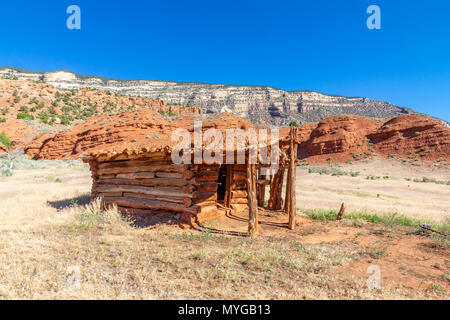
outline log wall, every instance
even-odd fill
[[[212,186],[203,185],[203,181],[211,178],[196,175],[192,165],[180,165],[174,164],[169,160],[157,160],[146,159],[142,160],[135,160],[104,162],[90,161],[90,165],[93,179],[92,198],[103,197],[105,205],[116,204],[123,213],[148,212],[159,209],[185,213],[189,215],[197,215],[201,210],[202,206],[197,201],[203,190],[213,190]]]
[[[168,160],[138,159],[140,160],[132,160],[101,162],[94,160],[89,161],[93,179],[92,192],[92,198],[103,197],[105,205],[116,204],[121,212],[128,213],[149,213],[153,210],[166,210],[183,213],[182,218],[191,222],[202,216],[210,216],[224,213],[218,209],[217,195],[220,165],[195,164],[189,165],[177,165]],[[232,188],[229,195],[225,194],[230,208],[238,211],[248,208],[247,175],[247,166],[235,164],[228,167],[227,172],[232,174],[228,182]]]

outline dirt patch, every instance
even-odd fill
[[[450,258],[448,249],[443,249],[435,246],[433,240],[427,235],[422,235],[411,228],[396,226],[387,227],[381,224],[365,224],[361,226],[353,226],[349,220],[326,222],[315,221],[305,216],[298,216],[296,230],[287,229],[288,216],[284,212],[259,210],[259,215],[259,237],[270,239],[296,241],[304,245],[321,245],[327,247],[337,246],[358,252],[358,257],[347,265],[332,271],[336,275],[343,281],[357,278],[360,281],[366,281],[370,275],[368,271],[369,266],[377,266],[381,269],[382,286],[393,290],[402,289],[409,291],[420,290],[433,296],[442,297],[443,292],[449,293],[450,287]],[[218,218],[207,223],[203,230],[220,234],[245,234],[248,220],[248,213],[242,212]]]

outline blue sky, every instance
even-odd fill
[[[122,1],[86,1],[82,0],[34,1],[2,1],[0,8],[0,66],[8,65],[31,70],[46,71],[66,69],[82,74],[125,79],[150,79],[275,86],[286,90],[305,89],[348,96],[361,96],[387,101],[450,121],[450,1],[370,0],[246,1],[176,1]],[[375,3],[381,8],[382,30],[369,30],[366,26],[366,7]],[[66,8],[74,3],[81,8],[81,30],[67,30],[66,25]]]

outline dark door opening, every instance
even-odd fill
[[[217,200],[219,202],[223,202],[225,197],[226,189],[226,165],[223,164],[220,166],[218,180]]]

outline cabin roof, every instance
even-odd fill
[[[193,131],[194,133],[194,123],[196,120],[201,121],[203,134],[207,130],[213,128],[219,130],[222,134],[225,146],[226,129],[241,129],[245,131],[258,128],[246,120],[231,113],[221,113],[219,114],[191,114],[176,118],[172,120],[162,119],[158,114],[158,117],[147,117],[134,123],[132,128],[126,127],[122,128],[130,132],[128,141],[122,141],[109,145],[105,145],[90,151],[84,155],[83,159],[87,161],[94,158],[103,161],[112,161],[118,159],[123,160],[144,157],[156,153],[164,153],[169,155],[173,149],[180,141],[172,141],[172,133],[178,129],[185,129],[190,133],[192,142],[194,142]],[[211,146],[208,144],[202,144],[203,150]]]

